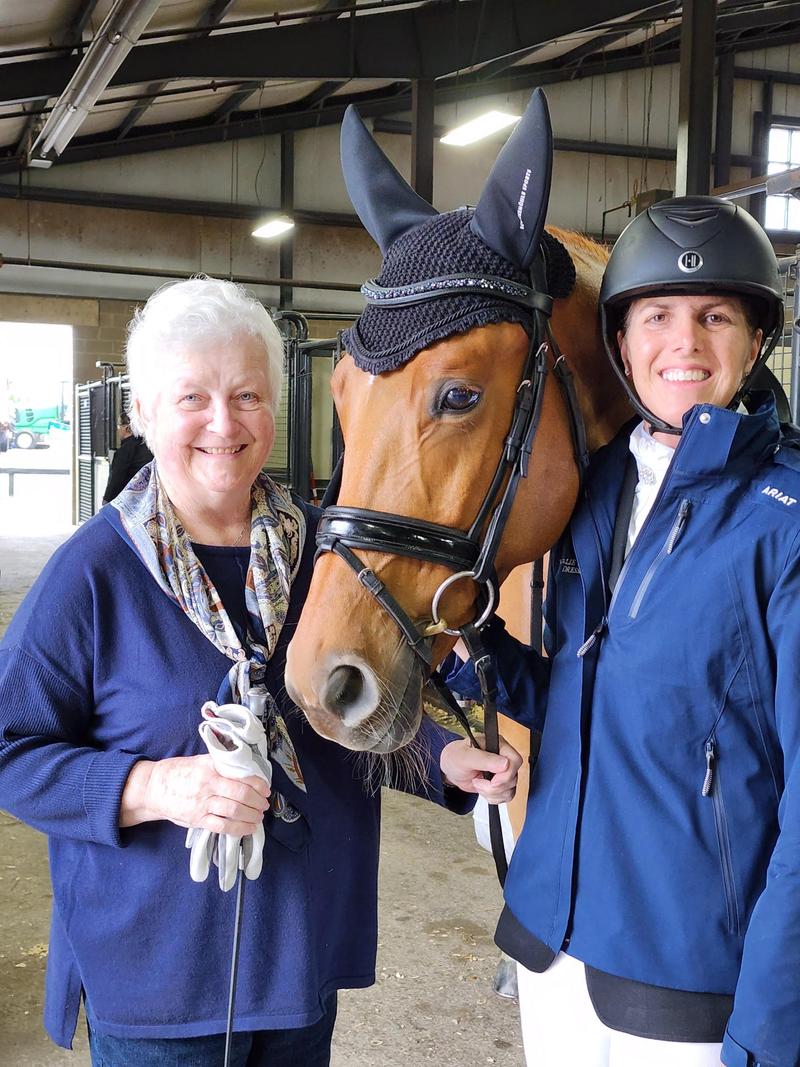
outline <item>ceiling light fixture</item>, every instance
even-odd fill
[[[295,222],[287,216],[277,216],[268,219],[257,226],[252,232],[252,236],[264,239],[268,239],[273,238],[285,233],[294,228]]]
[[[493,110],[455,128],[441,138],[441,143],[460,146],[470,144],[482,139],[517,122],[520,116]]]
[[[92,109],[143,32],[159,5],[160,0],[117,0],[92,41],[67,86],[59,98],[29,152],[29,164],[36,166],[45,166],[63,152]]]

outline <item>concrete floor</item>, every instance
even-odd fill
[[[524,1062],[515,1004],[494,995],[490,985],[499,954],[490,937],[502,901],[490,857],[476,846],[470,818],[456,818],[414,798],[386,792],[380,887],[380,941],[377,984],[369,990],[342,992],[331,1067],[404,1067],[431,1062],[444,1067],[491,1064],[501,1067],[520,1067]],[[0,1063],[0,1067],[79,1067],[90,1063],[82,1024],[72,1053],[54,1047],[42,1031],[41,1014],[51,899],[44,837],[0,812]],[[50,553],[70,533],[65,519],[53,522],[51,506],[64,489],[58,480],[45,493],[44,477],[19,478],[13,501],[8,499],[4,478],[0,479],[0,633]]]

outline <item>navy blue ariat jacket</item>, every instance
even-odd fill
[[[522,925],[556,952],[569,937],[568,952],[601,971],[658,986],[691,991],[736,994],[722,1056],[730,1067],[756,1062],[766,1067],[800,1066],[800,450],[779,444],[779,424],[771,402],[751,416],[703,405],[693,409],[660,491],[611,595],[606,587],[616,511],[628,452],[629,429],[595,456],[587,479],[587,495],[553,554],[546,611],[550,665],[497,629],[492,635],[501,670],[504,710],[519,721],[544,727],[541,751],[534,774],[524,830],[514,854],[506,886],[507,905]]]

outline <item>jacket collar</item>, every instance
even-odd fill
[[[757,406],[752,414],[730,410],[706,404],[694,406],[684,417],[682,437],[676,449],[674,469],[682,474],[695,476],[720,474],[732,466],[758,463],[777,450],[780,439],[780,425],[772,393],[755,394]]]

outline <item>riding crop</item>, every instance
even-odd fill
[[[189,828],[185,846],[190,849],[190,875],[194,881],[206,881],[212,862],[218,866],[218,885],[225,893],[237,884],[226,1028],[224,1067],[229,1067],[230,1063],[244,896],[244,878],[257,879],[262,871],[262,855],[265,838],[263,823],[255,832],[244,839],[199,828]],[[224,777],[241,779],[257,775],[271,785],[272,769],[261,715],[266,701],[266,690],[250,689],[246,697],[248,706],[207,702],[201,710],[203,721],[198,728],[212,759],[216,771]]]

